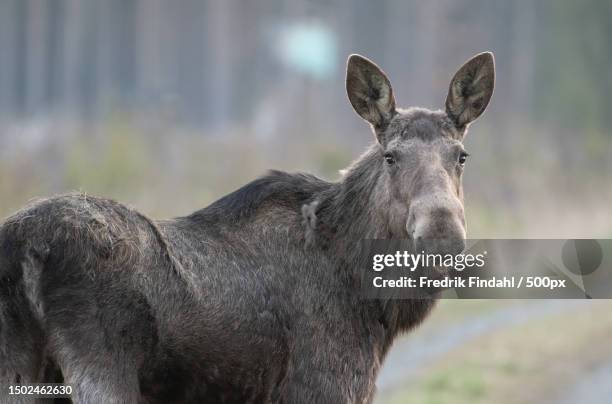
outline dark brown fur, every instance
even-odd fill
[[[388,80],[376,65],[356,55],[349,60],[347,88],[355,109],[373,124],[378,141],[349,168],[340,182],[332,183],[307,175],[272,172],[190,216],[155,222],[134,210],[110,200],[75,194],[37,201],[7,219],[0,229],[0,384],[64,381],[75,386],[74,402],[85,403],[251,402],[256,403],[371,403],[377,373],[396,335],[419,324],[431,309],[434,300],[361,300],[359,291],[357,242],[367,238],[412,238],[417,246],[442,252],[461,248],[465,235],[458,158],[466,125],[462,116],[476,117],[484,110],[465,112],[465,99],[451,111],[396,110]],[[492,58],[484,54],[464,66],[474,77],[484,65],[492,75]],[[461,75],[462,85],[469,89],[470,82]],[[431,239],[451,240],[444,245]]]

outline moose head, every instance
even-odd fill
[[[393,90],[387,76],[376,64],[361,55],[351,55],[348,60],[346,86],[349,100],[356,112],[371,125],[377,142],[378,162],[382,167],[376,185],[384,190],[390,235],[395,238],[408,238],[413,240],[415,250],[431,253],[459,253],[465,248],[466,228],[463,203],[462,176],[468,155],[462,143],[469,125],[483,113],[489,102],[493,92],[495,71],[493,53],[485,52],[472,57],[458,70],[450,82],[444,110],[433,111],[421,108],[399,109],[396,105]]]

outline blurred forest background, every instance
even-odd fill
[[[183,215],[202,207],[271,168],[314,173],[331,180],[374,139],[365,123],[351,110],[344,89],[345,60],[350,53],[360,53],[374,60],[390,75],[399,106],[443,107],[449,81],[457,68],[472,55],[489,49],[496,54],[497,80],[495,93],[486,114],[473,124],[465,144],[471,156],[464,176],[469,237],[610,237],[612,233],[612,129],[612,0],[449,0],[427,1],[401,0],[243,0],[0,0],[0,217],[5,217],[32,198],[75,190],[115,198],[157,218]],[[444,301],[422,328],[396,344],[379,378],[379,403],[609,403],[612,372],[612,307],[606,302],[553,302]]]
[[[376,61],[390,76],[399,105],[442,108],[451,74],[474,53],[492,49],[497,61],[497,89],[486,115],[473,126],[465,144],[472,155],[465,178],[470,237],[503,236],[609,236],[612,232],[612,215],[608,206],[612,192],[612,132],[608,125],[612,109],[612,2],[606,0],[483,1],[479,0],[411,1],[329,0],[287,1],[189,0],[172,1],[154,0],[0,0],[0,215],[5,216],[31,198],[72,190],[110,196],[135,206],[156,217],[176,216],[195,210],[271,168],[313,172],[331,180],[373,140],[366,125],[352,112],[343,87],[345,60],[350,53],[361,53]]]

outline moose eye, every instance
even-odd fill
[[[390,153],[386,153],[384,156],[385,161],[388,165],[392,165],[395,163],[395,159],[393,155]]]
[[[461,152],[461,153],[458,160],[459,165],[462,167],[465,165],[467,158],[469,155],[469,154],[465,152]]]

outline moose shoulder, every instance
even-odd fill
[[[389,79],[375,64],[356,54],[348,59],[346,86],[350,102],[358,114],[371,124],[377,141],[346,170],[340,182],[332,183],[307,175],[272,172],[189,216],[158,222],[113,201],[76,194],[38,201],[7,219],[0,229],[0,384],[6,384],[63,381],[74,386],[73,402],[82,403],[248,402],[263,403],[370,403],[374,396],[376,375],[395,336],[421,322],[433,306],[433,300],[361,300],[355,267],[355,244],[367,238],[410,238],[417,249],[441,253],[461,251],[464,247],[465,231],[461,177],[467,154],[461,143],[468,125],[485,110],[494,88],[493,54],[483,53],[469,60],[452,79],[443,112],[416,108],[397,110]]]

